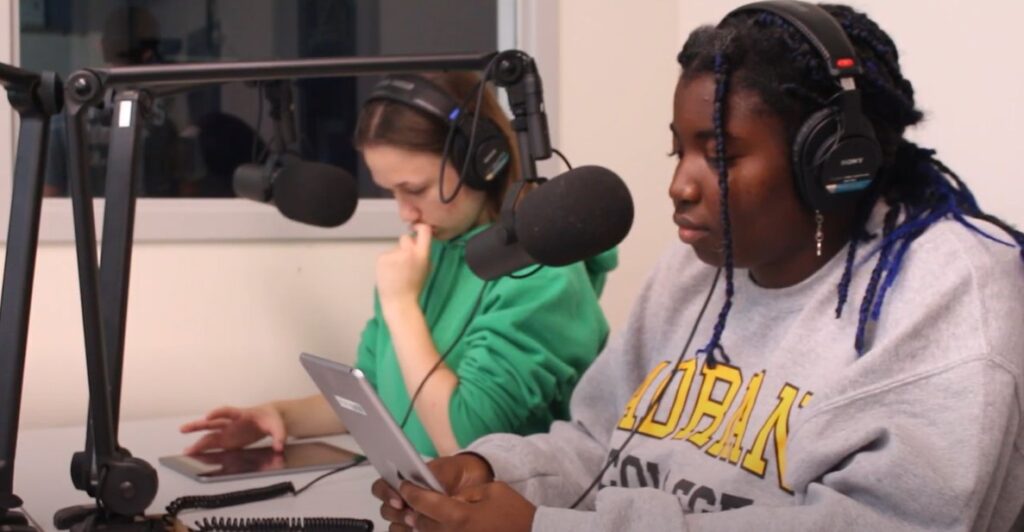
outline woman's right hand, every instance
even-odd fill
[[[185,454],[196,454],[213,449],[222,449],[229,450],[242,448],[269,435],[272,440],[272,446],[275,451],[282,452],[287,434],[282,414],[272,403],[247,408],[221,407],[211,411],[203,419],[187,422],[179,428],[182,433],[190,433],[200,431],[209,431],[185,450]]]
[[[449,496],[459,498],[459,494],[470,488],[494,481],[494,474],[489,463],[479,455],[471,452],[465,452],[446,457],[437,458],[426,464]],[[394,489],[383,479],[378,479],[372,484],[371,493],[381,501],[381,516],[394,524],[391,529],[401,529],[406,523],[406,517],[413,512]]]

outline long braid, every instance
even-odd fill
[[[857,249],[858,238],[853,236],[848,247],[846,257],[844,263],[844,269],[840,281],[837,286],[837,303],[835,313],[836,319],[841,318],[843,309],[848,298],[849,287],[852,280],[852,272]]]
[[[935,151],[916,148],[922,152],[920,164],[925,172],[930,175],[932,201],[912,209],[913,214],[908,215],[906,220],[884,240],[890,245],[900,244],[887,266],[885,280],[881,286],[870,317],[876,321],[879,317],[886,293],[893,284],[897,276],[904,257],[913,241],[921,235],[932,225],[941,219],[949,217],[957,220],[960,224],[983,237],[1003,245],[1013,246],[1013,244],[994,237],[973,224],[966,216],[983,217],[995,220],[995,224],[1012,236],[1019,247],[1024,245],[1024,235],[992,216],[982,213],[969,189],[958,178],[954,178],[955,186],[946,177],[953,174],[933,157]],[[1022,259],[1024,259],[1024,248],[1022,248]]]
[[[728,205],[729,189],[724,128],[726,117],[725,109],[728,84],[728,70],[725,58],[721,52],[715,55],[714,69],[716,85],[713,113],[717,169],[719,177],[720,199],[720,214],[723,230],[723,246],[726,298],[714,327],[712,337],[704,347],[696,353],[706,353],[708,367],[714,368],[716,361],[716,351],[727,364],[730,360],[721,343],[721,339],[732,304],[734,292],[733,273],[733,252],[732,231]]]
[[[972,217],[983,220],[998,227],[1014,239],[1018,247],[1022,261],[1024,261],[1024,233],[1016,229],[1011,225],[997,217],[981,211],[973,195],[969,189],[959,176],[938,159],[932,158],[932,162],[937,169],[945,175],[952,179],[956,186],[961,192],[961,196],[965,199],[973,212],[967,213]]]
[[[891,208],[884,217],[882,243],[878,250],[879,257],[869,279],[867,287],[861,301],[858,324],[855,336],[855,349],[858,354],[863,354],[865,348],[867,328],[873,303],[875,299],[882,274],[886,267],[892,248],[892,241],[886,238],[893,230],[899,215],[899,208]]]
[[[868,242],[876,236],[864,229],[864,225],[872,213],[874,202],[865,201],[860,207],[857,221],[854,225],[846,255],[843,273],[837,287],[837,303],[835,311],[835,318],[841,318],[843,309],[848,298],[849,287],[852,280],[852,276],[856,255],[860,242]]]
[[[893,169],[890,173],[890,187],[886,195],[892,212],[904,205],[906,218],[898,225],[885,233],[876,250],[879,256],[863,300],[855,345],[858,355],[865,352],[865,332],[868,320],[878,321],[887,294],[896,281],[911,244],[933,224],[944,218],[952,218],[968,229],[991,240],[1010,245],[980,229],[968,220],[967,216],[989,221],[1011,236],[1021,250],[1020,255],[1024,261],[1024,235],[999,219],[983,212],[969,189],[957,175],[936,158],[934,150],[921,149],[900,137],[893,154]],[[864,92],[873,94],[875,100],[873,122],[880,123],[880,113],[886,113],[888,121],[904,126],[918,123],[923,116],[914,106],[912,85],[902,76],[895,44],[873,21],[845,6],[823,6],[831,12],[855,45],[866,68],[862,78],[868,82]],[[877,273],[884,268],[884,279],[879,286]],[[870,313],[865,313],[868,303],[871,307]]]

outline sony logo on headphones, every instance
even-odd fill
[[[862,156],[857,158],[853,158],[843,159],[840,162],[840,166],[847,166],[859,164],[863,163],[864,159]]]

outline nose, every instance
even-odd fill
[[[691,162],[697,159],[682,157],[677,163],[670,185],[668,192],[671,199],[676,203],[696,203],[700,201],[701,197],[700,176],[698,168]]]
[[[409,199],[396,195],[396,200],[398,204],[400,218],[404,223],[411,224],[419,221],[420,213],[419,209]]]

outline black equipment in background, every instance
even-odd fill
[[[751,3],[740,7],[727,14],[723,21],[738,13],[753,11],[767,11],[785,19],[804,36],[825,62],[839,89],[823,108],[812,114],[799,128],[792,146],[792,166],[798,189],[804,202],[814,210],[826,212],[843,205],[851,205],[869,189],[882,163],[882,154],[871,123],[862,113],[860,93],[856,86],[855,77],[863,72],[854,48],[840,25],[828,12],[816,5],[792,0],[777,0]]]
[[[510,230],[500,222],[470,238],[466,250],[466,261],[473,273],[482,279],[493,280],[531,265],[564,266],[593,256],[612,248],[623,240],[631,228],[634,214],[632,198],[624,182],[610,170],[596,166],[582,166],[547,181],[525,196],[511,215],[514,219]]]
[[[329,164],[303,160],[296,132],[292,93],[290,82],[278,80],[264,84],[275,131],[266,161],[240,164],[234,171],[233,188],[237,196],[260,202],[274,204],[285,217],[298,222],[323,227],[334,227],[342,225],[353,215],[358,203],[358,189],[355,177],[343,169]]]
[[[358,192],[355,178],[345,170],[329,164],[302,160],[295,156],[287,155],[273,156],[264,164],[243,164],[238,166],[234,174],[234,188],[237,196],[261,202],[274,204],[282,215],[297,222],[323,227],[335,227],[344,224],[355,212],[358,202]]]

